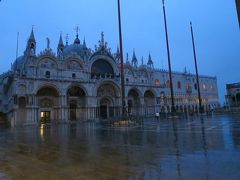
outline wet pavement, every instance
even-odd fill
[[[26,180],[71,179],[152,179],[218,179],[240,179],[240,116],[211,116],[213,117],[194,118],[175,120],[164,120],[146,119],[143,126],[133,127],[106,127],[92,123],[54,126],[32,127],[17,128],[13,129],[0,128],[0,179],[22,179]]]

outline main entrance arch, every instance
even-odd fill
[[[103,82],[105,83],[101,84],[97,90],[98,103],[99,109],[99,117],[103,119],[105,119],[118,115],[119,95],[119,91],[115,84],[111,82]]]
[[[84,90],[81,87],[77,86],[72,86],[68,89],[67,94],[67,99],[69,110],[69,120],[71,121],[75,121],[83,119],[85,119],[86,109],[85,110],[86,104],[86,94]]]
[[[53,87],[47,86],[40,88],[37,92],[37,101],[39,109],[40,117],[40,123],[45,124],[45,123],[49,123],[53,121],[58,119],[59,101],[59,93],[57,89]]]
[[[109,117],[113,117],[114,115],[114,110],[113,103],[111,99],[112,98],[106,97],[102,97],[104,98],[100,99],[100,118],[105,119],[107,119]]]

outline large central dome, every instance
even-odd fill
[[[87,57],[91,55],[91,51],[87,48],[85,40],[85,38],[82,45],[80,41],[77,34],[75,41],[74,39],[74,43],[70,45],[66,45],[63,49],[63,54],[65,57],[75,55],[79,56],[83,58],[87,56]]]
[[[83,45],[81,44],[74,44],[70,45],[65,46],[64,50],[63,51],[63,52],[65,56],[73,55],[77,55],[81,56],[82,53],[81,52],[85,50]]]

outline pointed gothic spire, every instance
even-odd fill
[[[84,36],[83,47],[86,48],[87,48],[85,37]]]
[[[117,45],[117,50],[115,54],[115,59],[117,62],[118,64],[120,61],[120,51],[118,46]]]
[[[126,57],[126,64],[130,64],[129,60],[129,56],[127,52]]]
[[[32,28],[29,38],[27,42],[27,46],[25,51],[26,55],[33,55],[34,56],[36,52],[36,42],[34,34],[33,28]]]
[[[119,55],[120,53],[119,46],[117,46],[117,50],[116,54]]]
[[[62,38],[62,34],[61,32],[59,40],[58,47],[63,47],[64,46]]]
[[[137,67],[138,63],[138,61],[136,57],[135,50],[135,48],[133,51],[132,64],[134,67]]]
[[[60,34],[60,36],[57,50],[57,54],[59,59],[63,59],[63,54],[64,46],[62,38],[62,34]]]
[[[28,41],[36,42],[35,39],[33,27],[32,26],[32,30]]]
[[[142,55],[141,63],[142,67],[144,64],[144,59]]]
[[[149,54],[148,61],[147,65],[151,68],[153,68],[153,63],[150,52]]]

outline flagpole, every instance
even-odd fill
[[[126,111],[125,106],[126,106],[125,101],[125,82],[124,75],[123,58],[123,54],[122,39],[122,35],[121,18],[121,11],[120,0],[118,0],[118,16],[119,32],[119,36],[120,52],[120,62],[121,78],[121,85],[122,101],[122,115],[124,116],[126,115]]]
[[[163,7],[164,21],[165,26],[166,40],[167,49],[168,61],[169,73],[170,83],[171,99],[171,112],[174,113],[176,112],[174,98],[173,83],[172,79],[172,75],[171,62],[170,53],[169,42],[168,37],[167,22],[166,14],[165,9],[165,4],[164,0],[162,0]]]
[[[190,22],[191,33],[192,41],[193,48],[194,58],[195,66],[196,76],[198,93],[199,107],[199,112],[202,113],[203,113],[202,102],[201,94],[200,89],[199,77],[198,70],[197,60],[196,53],[195,43],[194,39],[194,35],[193,31],[192,22]]]

